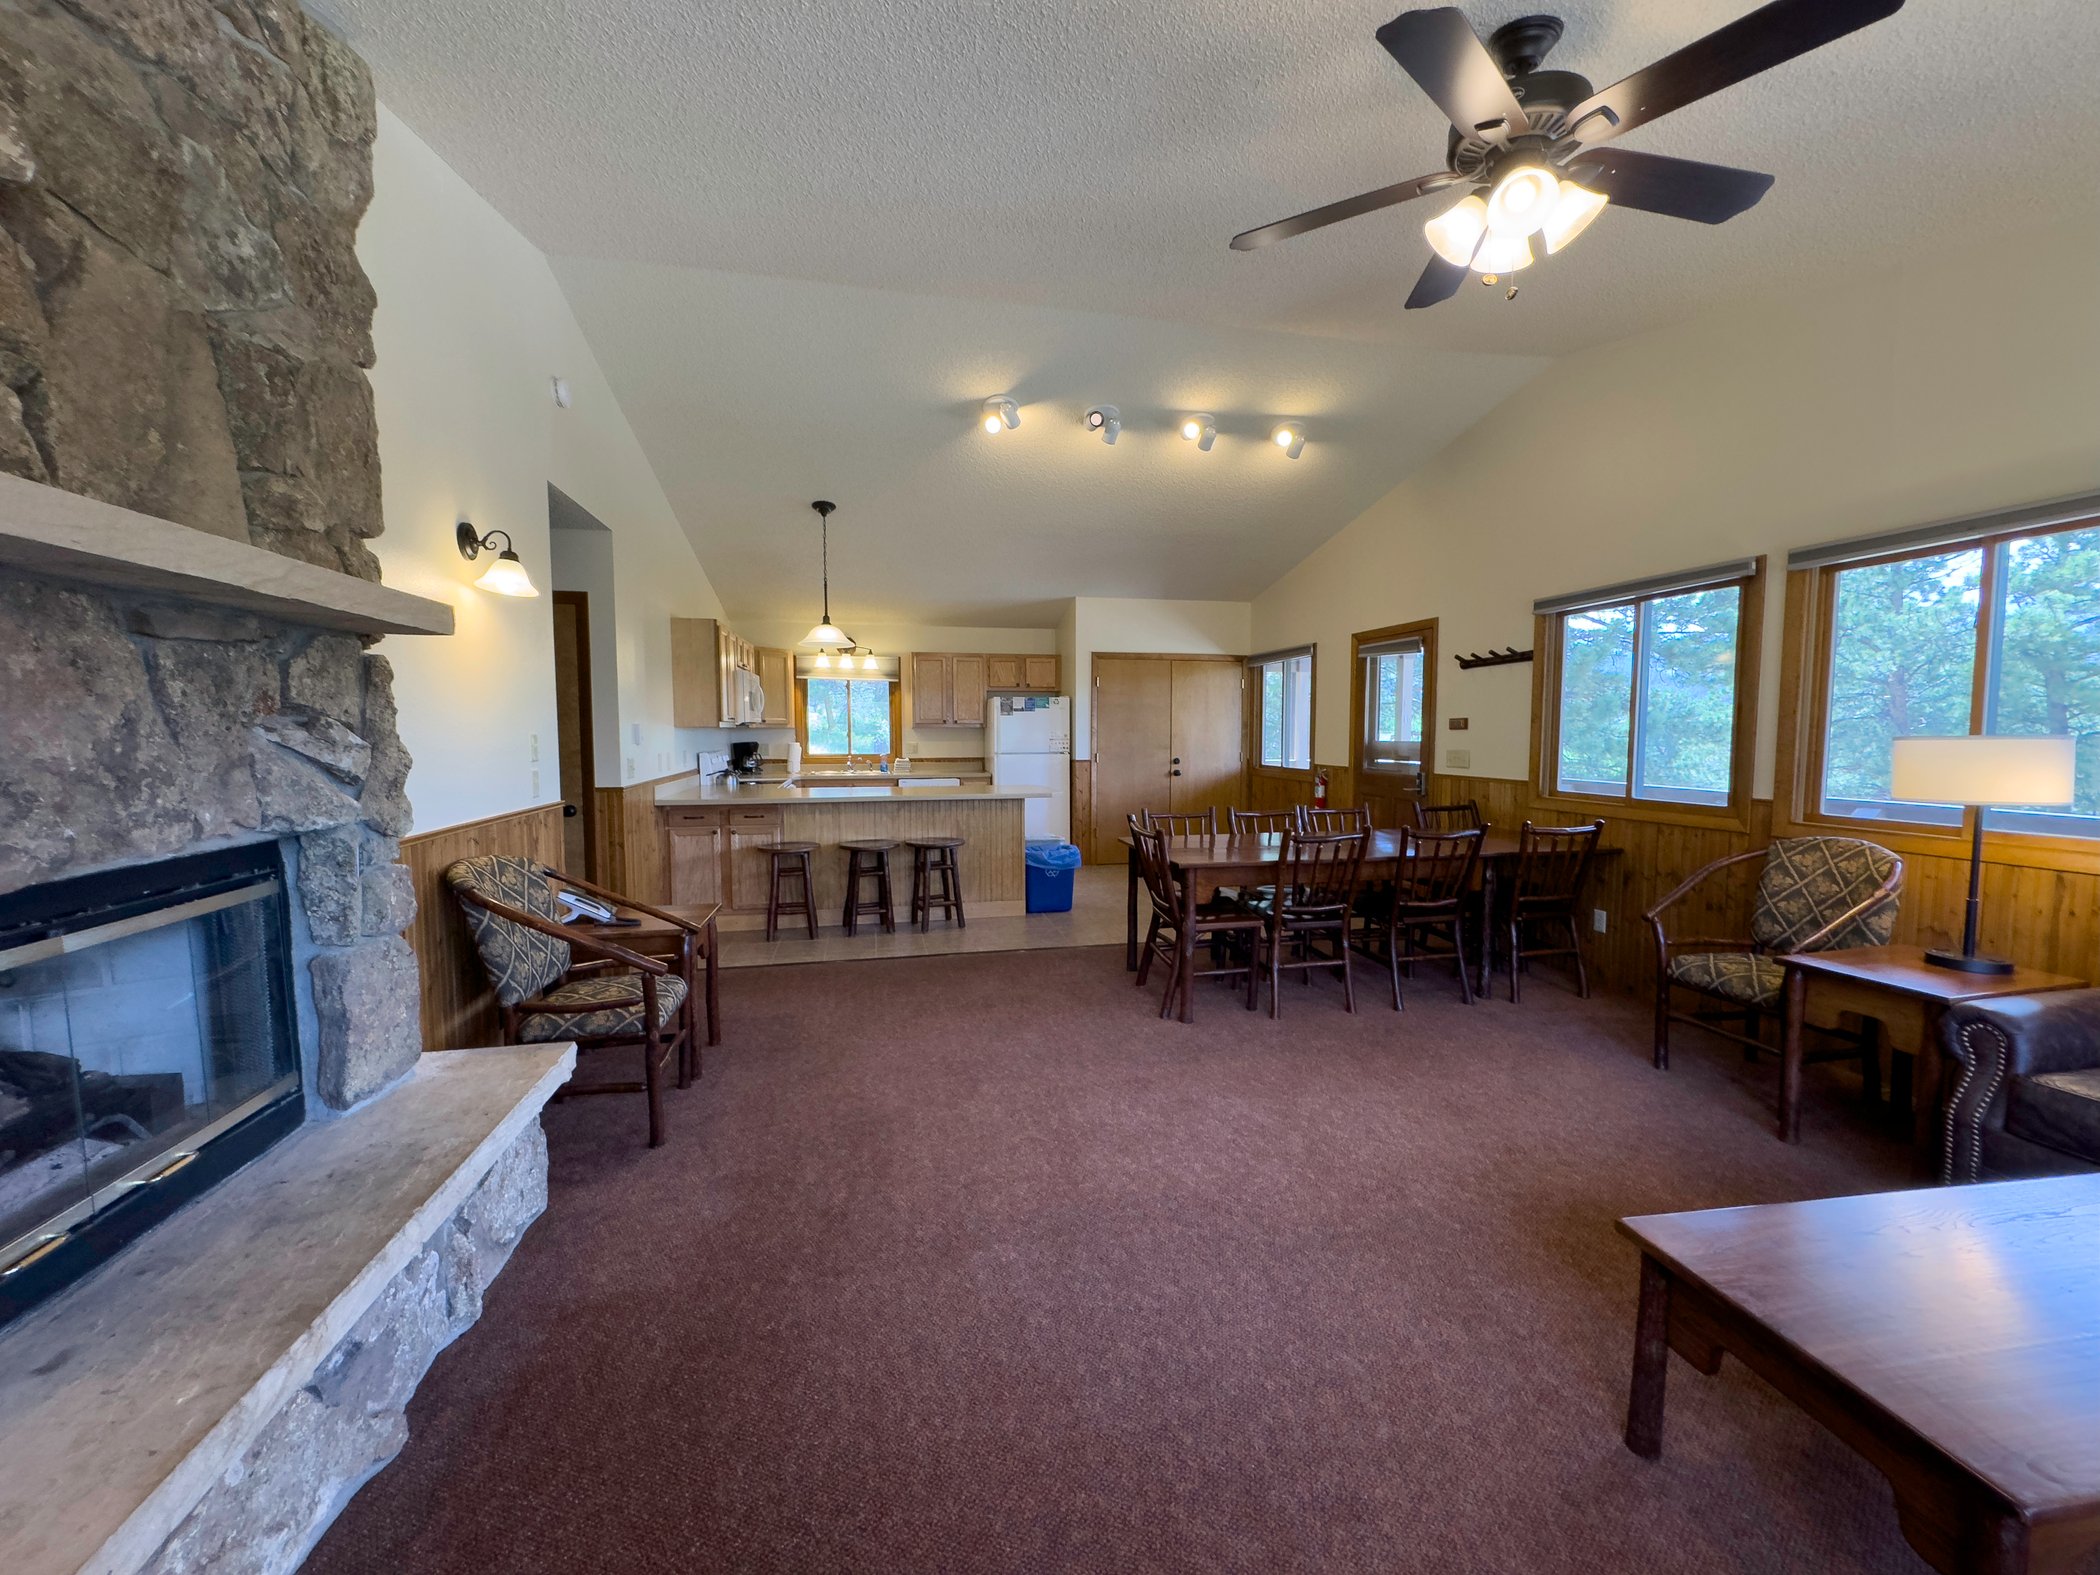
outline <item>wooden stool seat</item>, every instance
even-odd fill
[[[895,841],[884,839],[852,839],[839,844],[848,854],[842,920],[848,936],[856,935],[859,920],[864,916],[878,919],[884,932],[895,932],[889,854],[897,845]],[[873,894],[867,894],[864,889],[869,880],[875,883]]]
[[[804,916],[808,937],[814,940],[819,934],[813,898],[813,885],[810,861],[818,846],[813,841],[778,842],[769,847],[771,877],[770,881],[765,935],[769,942],[777,938],[779,920],[783,916]],[[790,879],[800,884],[793,892],[783,889]]]
[[[966,845],[966,839],[956,836],[907,838],[906,843],[913,855],[913,885],[911,901],[911,918],[922,932],[928,931],[934,911],[939,910],[943,917],[952,916],[958,927],[967,927],[960,887],[956,851]]]

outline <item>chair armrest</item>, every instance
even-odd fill
[[[1692,874],[1662,898],[1643,915],[1644,920],[1659,927],[1659,922],[1664,912],[1712,875],[1729,866],[1753,860],[1762,860],[1768,856],[1768,850],[1757,849],[1721,858],[1711,862]]]
[[[1643,918],[1650,925],[1655,943],[1658,977],[1665,975],[1673,950],[1690,950],[1695,945],[1703,951],[1753,951],[1754,943],[1740,939],[1686,941],[1673,944],[1667,936],[1663,916],[1667,910],[1713,875],[1733,865],[1766,858],[1768,850],[1756,849],[1714,860],[1692,874],[1645,912]]]
[[[698,933],[704,926],[674,913],[548,866],[542,866],[546,875],[581,892],[658,919],[692,933]]]
[[[617,961],[639,971],[655,975],[668,974],[669,967],[663,960],[648,957],[613,943],[490,899],[466,892],[460,892],[462,898],[497,916],[538,932],[565,941],[574,949],[596,958]]]
[[[1946,1013],[1941,1030],[1941,1048],[1958,1069],[1944,1106],[1943,1180],[1973,1182],[1980,1174],[1982,1135],[1986,1128],[2002,1125],[2007,1082],[2014,1078],[2100,1066],[2100,988],[2049,992],[1955,1005]]]

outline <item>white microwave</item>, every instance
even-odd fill
[[[740,668],[735,671],[733,691],[736,702],[734,722],[740,725],[757,725],[765,718],[765,693],[757,674],[749,669]]]

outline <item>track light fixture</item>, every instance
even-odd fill
[[[1113,405],[1101,405],[1087,409],[1084,419],[1087,429],[1100,435],[1105,444],[1113,445],[1116,441],[1122,426],[1118,409]]]
[[[1186,416],[1179,427],[1183,439],[1195,443],[1200,452],[1210,452],[1217,437],[1215,417],[1207,413],[1198,413]]]
[[[1285,453],[1286,457],[1293,459],[1299,458],[1305,447],[1306,437],[1302,428],[1295,424],[1287,423],[1277,427],[1272,434],[1272,442]]]
[[[1014,400],[1007,397],[995,397],[985,401],[981,425],[985,433],[995,435],[1001,431],[1016,429],[1020,423],[1018,408]]]

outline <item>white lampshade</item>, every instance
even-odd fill
[[[511,597],[530,598],[537,597],[539,593],[514,550],[503,550],[475,582],[477,587],[486,591]]]
[[[1542,229],[1542,237],[1548,254],[1557,253],[1579,235],[1608,204],[1608,197],[1582,187],[1571,181],[1562,181],[1552,211]]]
[[[1539,165],[1521,164],[1502,174],[1487,198],[1485,219],[1489,235],[1506,239],[1517,239],[1538,232],[1553,213],[1561,182],[1551,171]]]
[[[1455,267],[1469,267],[1486,229],[1487,204],[1478,194],[1467,196],[1454,206],[1425,224],[1425,236],[1440,259]]]
[[[1490,234],[1481,244],[1473,259],[1472,267],[1482,275],[1512,273],[1529,266],[1534,259],[1529,239],[1524,236],[1503,237]]]
[[[832,647],[850,647],[856,642],[841,629],[827,621],[819,624],[803,637],[801,644],[807,646]]]
[[[1980,806],[2068,806],[2075,799],[2075,740],[2066,736],[2029,736],[1973,735],[1950,737],[1901,737],[1893,741],[1890,797],[1897,801]]]

